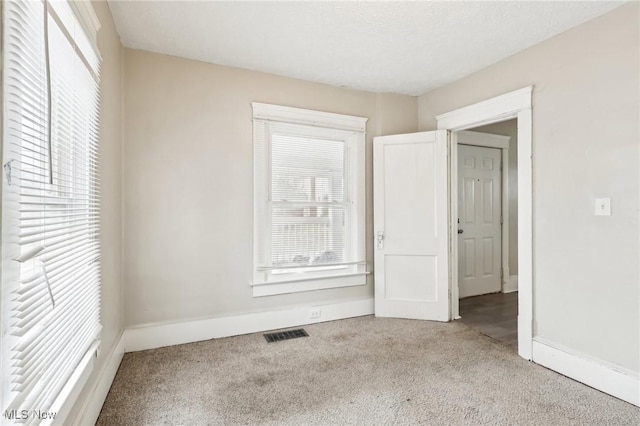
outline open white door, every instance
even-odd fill
[[[445,321],[450,319],[449,281],[448,172],[447,152],[448,131],[437,131],[378,137],[374,139],[374,190],[375,316]]]

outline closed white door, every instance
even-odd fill
[[[449,241],[447,214],[448,210],[447,154],[448,134],[445,130],[379,137],[374,139],[374,190],[375,316],[445,321],[450,319],[448,259]]]
[[[458,145],[458,262],[459,298],[498,292],[502,289],[501,264],[501,149],[474,146]]]

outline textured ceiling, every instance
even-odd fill
[[[127,47],[342,86],[378,92],[391,92],[418,95],[460,78],[564,31],[616,8],[623,3],[606,1],[502,2],[473,1],[409,2],[293,2],[135,1],[108,0],[121,40]]]

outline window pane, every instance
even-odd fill
[[[345,239],[344,210],[343,206],[295,206],[277,206],[272,208],[271,251],[272,265],[277,266],[295,266],[332,264],[345,262]]]
[[[344,141],[315,139],[275,133],[272,137],[271,152],[272,171],[271,182],[271,200],[277,201],[344,202],[344,184],[345,166]]]

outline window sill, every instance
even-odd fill
[[[272,282],[250,283],[253,289],[253,297],[259,297],[317,290],[357,286],[366,284],[366,276],[370,272],[359,272],[320,278],[302,279]]]

